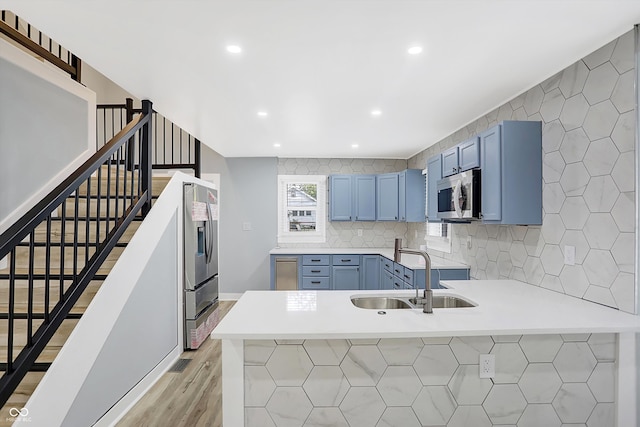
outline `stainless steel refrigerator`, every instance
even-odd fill
[[[185,320],[184,345],[186,349],[197,349],[208,336],[219,321],[218,298],[218,194],[216,190],[193,183],[184,183],[184,312]]]

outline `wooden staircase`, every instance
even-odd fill
[[[32,311],[36,316],[32,323],[33,332],[38,328],[49,311],[58,303],[61,291],[66,291],[73,281],[74,267],[67,262],[61,276],[59,267],[61,255],[68,260],[78,259],[76,272],[81,271],[84,263],[96,250],[96,242],[104,240],[108,227],[105,223],[107,208],[111,214],[123,206],[112,200],[108,207],[104,200],[98,200],[94,195],[98,193],[98,179],[92,179],[90,189],[84,184],[76,194],[69,197],[51,221],[51,243],[49,257],[46,248],[46,223],[41,224],[35,232],[33,249],[27,239],[16,248],[16,289],[14,295],[16,317],[14,321],[13,342],[13,359],[27,345],[28,327],[27,314],[29,310],[28,304],[29,282],[28,277],[32,276],[34,301]],[[36,363],[7,402],[0,410],[0,427],[12,425],[13,420],[10,413],[11,408],[22,409],[40,381],[84,313],[141,222],[140,216],[129,226],[71,311],[39,357]],[[7,320],[9,292],[8,268],[0,269],[0,361],[7,361],[8,324]],[[152,196],[157,198],[171,178],[167,176],[154,176],[152,180]],[[117,179],[122,189],[122,181],[116,173],[108,174],[104,165],[100,185],[103,192],[110,182],[113,187]],[[29,266],[29,253],[32,249],[35,255],[33,265]],[[47,258],[51,267],[49,275],[45,276]],[[7,365],[3,362],[0,366],[0,376],[4,373]],[[47,279],[50,285],[48,296],[45,290]],[[126,184],[137,186],[137,180]],[[78,215],[74,216],[76,203]]]

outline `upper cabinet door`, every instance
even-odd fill
[[[331,175],[329,178],[329,185],[330,209],[329,219],[332,221],[352,221],[352,175]]]
[[[355,199],[355,211],[354,213],[356,221],[376,221],[376,182],[375,175],[354,175]]]
[[[376,202],[376,212],[377,220],[382,221],[397,221],[399,216],[398,195],[398,173],[380,174],[376,176],[376,188],[377,195]]]
[[[427,205],[427,222],[441,222],[441,219],[437,219],[437,202],[438,198],[437,189],[437,182],[442,179],[441,158],[439,154],[428,159],[427,164],[427,194],[428,200],[426,201]]]
[[[502,176],[501,159],[502,155],[501,136],[501,130],[500,125],[497,125],[480,134],[480,142],[482,147],[481,154],[481,214],[483,221],[497,221],[502,219]]]
[[[462,143],[458,145],[459,169],[460,172],[480,167],[480,147],[479,138],[476,136],[469,140]]]
[[[453,175],[459,172],[458,168],[459,162],[459,153],[458,146],[456,146],[441,153],[442,159],[442,176],[445,177]]]
[[[406,171],[398,173],[398,215],[399,221],[406,221],[407,212],[407,208],[406,204],[407,200],[406,193],[407,186],[406,175]]]

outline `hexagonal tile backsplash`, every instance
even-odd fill
[[[252,427],[272,425],[278,427],[349,426],[353,427],[462,426],[505,425],[544,426],[597,421],[597,425],[613,425],[614,416],[616,364],[615,355],[616,338],[614,334],[546,335],[463,337],[430,339],[332,340],[308,340],[301,342],[281,344],[271,341],[245,341],[245,426]],[[496,376],[492,379],[479,379],[479,354],[496,354]],[[283,375],[282,367],[291,366],[293,374]]]
[[[630,255],[634,253],[634,141],[633,30],[600,49],[408,160],[408,168],[425,168],[427,158],[505,119],[518,120],[541,120],[543,124],[543,225],[539,227],[520,227],[473,224],[452,226],[452,253],[437,253],[445,258],[461,261],[471,266],[471,277],[479,279],[512,278],[634,313],[633,261]],[[408,244],[414,247],[424,243],[425,224],[408,224]],[[575,246],[575,265],[564,265],[564,246]],[[472,249],[467,249],[466,236],[472,237]],[[495,253],[496,241],[499,253]]]

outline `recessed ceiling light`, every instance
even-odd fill
[[[371,110],[371,115],[374,116],[379,116],[383,113],[379,110],[373,110],[372,112]]]
[[[242,52],[242,48],[240,46],[234,45],[228,45],[226,48],[226,50],[230,53],[232,53],[237,54]]]
[[[350,146],[354,149],[358,148],[360,146],[357,144],[353,144]]]
[[[263,117],[267,117],[268,115],[269,114],[265,111],[259,111],[257,114],[258,116]]]
[[[282,145],[279,143],[275,143],[272,145],[276,148],[278,148]]]
[[[416,55],[421,53],[423,49],[421,46],[413,46],[408,49],[408,53],[412,55]]]

